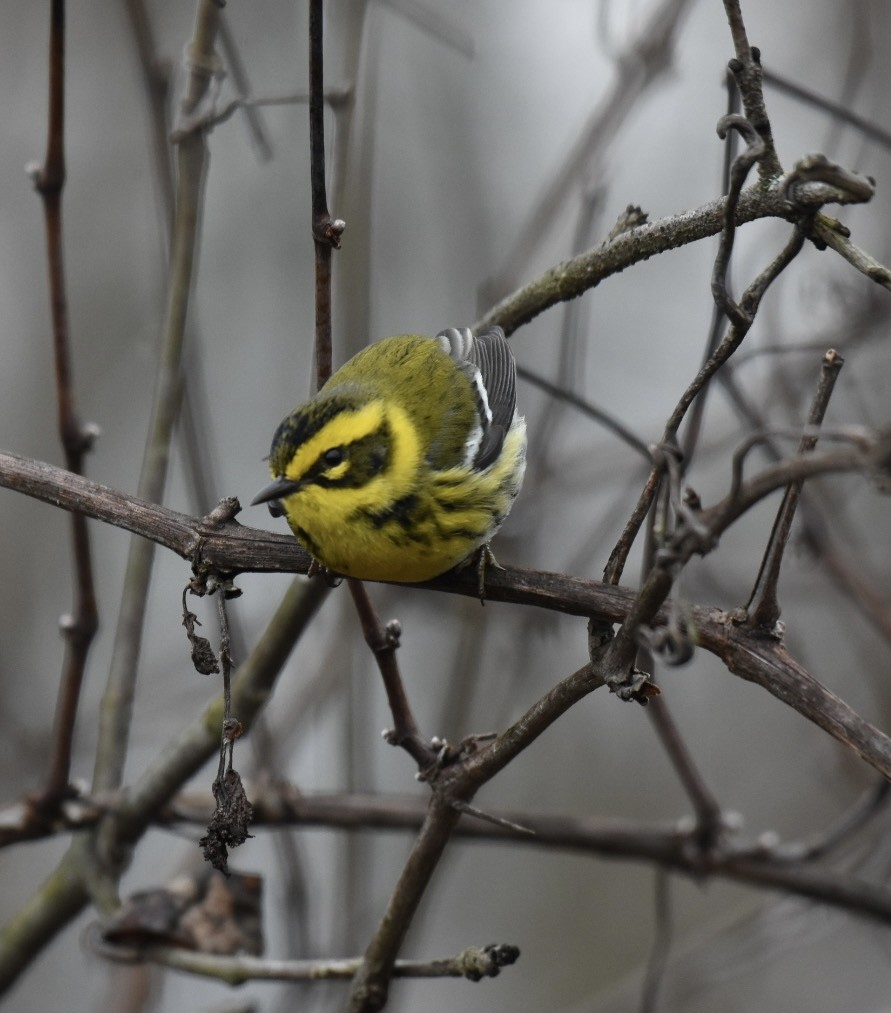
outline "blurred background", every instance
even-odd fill
[[[457,0],[450,4],[332,0],[326,11],[326,80],[353,88],[354,102],[328,115],[330,207],[348,226],[334,265],[335,363],[381,336],[473,323],[500,298],[562,259],[601,242],[629,202],[658,218],[699,206],[720,195],[723,150],[714,129],[727,104],[723,70],[734,52],[721,3],[699,0]],[[313,307],[307,111],[301,103],[261,109],[266,158],[239,113],[212,131],[199,269],[192,302],[188,353],[189,417],[208,498],[198,502],[183,441],[178,442],[164,503],[200,515],[226,495],[247,503],[268,478],[263,459],[278,420],[311,392]],[[78,408],[103,431],[86,467],[90,478],[132,492],[139,478],[164,304],[166,233],[143,79],[127,4],[77,0],[68,4],[68,180],[64,197],[69,308]],[[641,984],[654,936],[655,869],[549,849],[454,841],[410,930],[403,956],[435,958],[494,941],[518,944],[523,956],[494,982],[395,982],[388,1010],[614,1012],[640,1008]],[[879,1011],[891,1007],[888,928],[737,884],[670,879],[671,949],[659,1009],[692,1011]],[[657,441],[676,399],[699,367],[711,319],[710,272],[718,240],[706,240],[642,263],[520,329],[511,340],[519,364],[615,415],[647,444]],[[891,8],[881,0],[743,1],[748,33],[767,70],[853,112],[876,128],[869,134],[768,83],[765,94],[783,167],[814,150],[878,180],[873,202],[838,212],[858,244],[888,264],[891,184],[888,105]],[[665,695],[693,756],[723,807],[740,814],[743,836],[808,837],[841,814],[877,775],[816,728],[703,653],[686,667],[659,673]],[[41,205],[24,171],[46,148],[47,5],[5,3],[0,38],[0,446],[60,465]],[[585,621],[409,589],[370,586],[378,612],[403,624],[400,664],[422,732],[451,739],[506,726],[587,658]],[[302,790],[425,793],[407,756],[379,738],[390,722],[383,691],[344,587],[331,595],[283,673],[262,729],[238,746],[237,764],[246,778],[272,767]],[[828,346],[846,358],[827,422],[888,425],[890,297],[831,253],[808,246],[767,297],[734,367],[734,379],[767,424],[801,424]],[[882,595],[871,613],[825,562],[819,546],[792,545],[780,584],[788,648],[813,674],[879,727],[889,727],[889,506],[858,478],[823,482],[817,502],[848,567]],[[531,438],[526,487],[494,548],[501,562],[597,579],[639,494],[647,464],[613,435],[568,406],[520,383]],[[43,778],[63,647],[57,620],[72,607],[68,516],[46,505],[0,490],[2,800],[14,800]],[[574,708],[479,795],[480,807],[630,818],[647,823],[684,818],[691,809],[644,711],[597,692]],[[303,830],[258,834],[231,857],[232,867],[264,874],[269,956],[347,956],[364,950],[411,846],[411,834]],[[111,968],[80,950],[79,932],[96,915],[87,911],[43,952],[9,997],[14,1010],[338,1010],[345,985],[228,987],[162,972]],[[192,670],[179,613],[188,565],[163,550],[156,556],[125,781],[130,783],[219,689]],[[284,96],[306,88],[306,4],[232,0],[224,16],[255,96]],[[91,651],[72,775],[89,783],[129,539],[124,531],[92,524],[101,629]],[[712,556],[689,565],[680,587],[689,602],[731,608],[746,604],[775,510],[775,498],[735,526]],[[751,426],[715,386],[689,480],[708,504],[726,492],[731,454]],[[147,834],[121,886],[126,895],[201,864],[196,828]],[[0,911],[5,919],[25,904],[69,846],[61,837],[0,851]],[[261,635],[290,578],[244,574],[234,611],[248,650]],[[761,221],[739,231],[732,275],[739,292],[787,241],[788,224]],[[176,67],[193,28],[194,4],[150,0],[145,5],[159,57]],[[886,816],[851,844],[845,863],[882,882],[891,862]],[[261,507],[243,510],[242,523],[286,530]],[[641,560],[633,554],[622,582],[635,584]],[[206,791],[214,774],[209,766],[193,784]],[[213,606],[194,606],[212,631]]]

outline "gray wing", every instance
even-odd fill
[[[477,391],[477,406],[483,434],[473,462],[474,469],[481,470],[491,465],[499,455],[507,432],[514,418],[516,406],[516,364],[501,327],[492,326],[474,336],[468,328],[450,328],[436,335],[445,349],[466,368]]]

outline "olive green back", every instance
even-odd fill
[[[433,469],[440,470],[459,465],[464,461],[466,440],[476,421],[476,398],[471,382],[459,363],[445,352],[438,341],[423,336],[401,335],[370,345],[351,359],[333,375],[320,391],[316,400],[377,396],[398,403],[406,410],[419,431],[422,445],[430,444],[426,460]]]

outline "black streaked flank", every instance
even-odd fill
[[[411,493],[387,505],[383,510],[375,511],[364,509],[358,512],[363,517],[371,521],[375,528],[380,529],[392,522],[407,531],[420,522],[426,521],[429,510],[418,510],[422,505],[418,495]]]

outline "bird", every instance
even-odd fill
[[[501,327],[491,326],[475,334],[468,328],[447,328],[433,337],[411,334],[389,336],[365,347],[336,371],[313,398],[284,417],[273,437],[268,461],[273,480],[254,497],[252,505],[267,503],[272,516],[284,515],[293,534],[318,565],[334,575],[376,581],[418,584],[477,560],[482,598],[486,561],[495,562],[488,545],[509,512],[524,480],[527,425],[516,409],[516,363]]]

